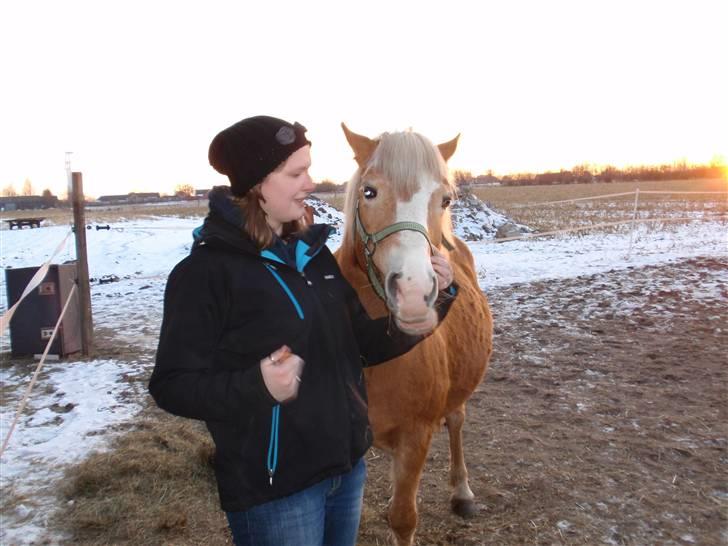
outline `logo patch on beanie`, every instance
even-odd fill
[[[295,141],[295,133],[292,128],[287,126],[283,126],[276,133],[275,137],[278,143],[282,145],[289,145]]]

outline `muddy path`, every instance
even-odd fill
[[[571,279],[509,286],[489,292],[496,325],[495,350],[488,376],[469,402],[465,441],[472,488],[480,508],[476,518],[465,521],[449,513],[447,431],[436,434],[420,488],[417,545],[539,544],[725,544],[728,540],[728,405],[728,259],[700,258],[660,266],[629,269]],[[389,463],[386,455],[375,450],[369,454],[369,476],[360,540],[363,546],[387,543],[386,508],[389,491]]]

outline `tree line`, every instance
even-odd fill
[[[599,167],[589,164],[578,165],[569,170],[550,171],[539,173],[517,173],[498,176],[489,171],[484,174],[474,175],[468,170],[457,170],[453,172],[453,179],[458,186],[495,184],[508,186],[566,184],[600,182],[675,180],[725,178],[728,172],[726,165],[722,158],[716,158],[708,164],[696,165],[681,161],[670,164],[632,166],[621,168],[609,165]],[[28,196],[34,195],[34,189],[31,181],[26,179],[19,194],[11,183],[6,185],[0,192],[3,197]],[[326,179],[314,185],[315,191],[325,193],[339,193],[345,191],[346,183],[339,183]],[[175,187],[175,196],[180,197],[192,197],[196,191],[191,184],[180,184]],[[53,197],[51,190],[47,189],[42,192],[43,197]]]
[[[35,196],[35,189],[30,179],[26,178],[19,193],[12,183],[8,184],[0,190],[0,195],[4,197],[29,196]],[[42,197],[54,197],[50,189],[45,189],[42,193]]]
[[[568,170],[550,171],[538,173],[514,173],[497,176],[491,171],[478,175],[466,170],[454,170],[453,179],[458,186],[497,184],[506,186],[568,184],[604,182],[678,180],[725,178],[728,171],[721,157],[703,165],[688,164],[685,160],[669,164],[632,166],[620,168],[611,165],[597,166],[585,163]],[[345,192],[346,182],[340,183],[329,180],[324,180],[315,185],[315,191],[325,193]]]
[[[726,178],[726,164],[721,160],[714,160],[708,165],[695,165],[682,161],[670,164],[632,166],[621,168],[609,165],[599,167],[588,164],[579,165],[569,170],[550,171],[539,173],[519,173],[496,176],[491,170],[485,174],[475,175],[468,171],[458,170],[453,173],[453,178],[457,185],[486,184],[513,185],[541,185],[633,181],[650,181]]]

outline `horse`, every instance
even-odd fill
[[[413,545],[417,516],[416,496],[432,437],[444,420],[449,434],[450,462],[451,510],[464,518],[476,514],[475,497],[469,486],[462,439],[466,402],[484,377],[492,349],[492,317],[487,299],[479,287],[473,256],[464,242],[453,235],[449,205],[456,195],[456,189],[448,174],[447,162],[456,150],[459,135],[449,142],[435,146],[425,137],[413,131],[385,133],[374,139],[353,132],[342,122],[345,136],[354,153],[357,169],[348,185],[345,202],[345,222],[343,239],[335,255],[343,274],[357,292],[363,306],[371,317],[389,316],[404,333],[421,334],[428,329],[428,336],[405,355],[364,371],[369,401],[369,414],[375,446],[391,455],[393,488],[388,514],[392,537],[398,546]],[[457,294],[445,319],[438,326],[435,308],[441,295],[430,259],[432,252],[441,252],[451,264]]]

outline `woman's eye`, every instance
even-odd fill
[[[448,196],[444,196],[442,200],[442,208],[444,209],[448,207],[451,203],[452,202],[452,198]]]
[[[365,186],[363,190],[363,195],[365,199],[372,199],[376,197],[377,195],[377,190],[374,188],[370,186]]]

